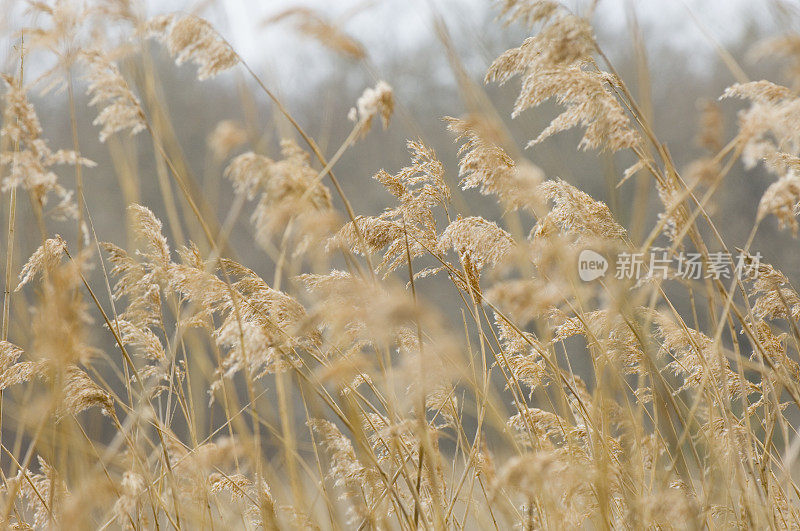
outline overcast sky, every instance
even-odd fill
[[[341,22],[345,30],[364,44],[377,67],[394,58],[404,57],[423,47],[431,47],[433,53],[442,54],[436,43],[431,24],[431,7],[446,16],[463,58],[475,60],[480,75],[488,62],[503,50],[479,50],[481,39],[492,24],[497,29],[498,1],[483,0],[224,0],[207,12],[248,62],[272,73],[287,89],[300,79],[307,80],[317,74],[322,76],[331,65],[330,57],[320,53],[318,45],[297,37],[289,23],[264,27],[263,21],[282,10],[300,5],[314,8]],[[668,46],[691,52],[692,58],[686,68],[702,69],[715,50],[704,30],[725,46],[736,42],[749,24],[774,25],[774,16],[770,11],[771,0],[600,0],[593,22],[604,39],[603,45],[613,53],[614,35],[620,35],[620,46],[630,46],[626,17],[627,6],[634,5],[649,47]],[[588,0],[567,0],[568,4],[580,11]],[[179,0],[171,0],[171,5],[186,6]],[[789,0],[796,6],[800,0]],[[152,7],[165,4],[153,2]]]
[[[286,83],[294,83],[300,75],[305,81],[315,72],[320,75],[331,65],[330,56],[320,52],[319,46],[299,37],[288,23],[264,27],[264,20],[290,7],[305,6],[313,8],[340,22],[346,31],[365,45],[377,67],[393,58],[409,56],[409,52],[430,46],[437,54],[441,52],[434,40],[431,24],[432,7],[444,15],[466,59],[478,57],[482,69],[490,57],[480,57],[480,42],[497,15],[497,2],[485,0],[220,0],[213,2],[202,0],[145,0],[148,6],[148,16],[170,11],[192,11],[196,5],[212,5],[202,12],[234,46],[247,62],[259,69],[265,69]],[[619,34],[622,45],[630,45],[626,25],[626,7],[634,4],[649,47],[665,45],[691,51],[696,57],[689,68],[702,67],[703,61],[714,53],[712,45],[689,13],[693,13],[701,25],[723,45],[734,43],[749,24],[774,25],[775,18],[770,9],[773,0],[600,0],[594,23],[606,40],[604,47],[612,48],[615,35]],[[11,40],[7,38],[9,28],[18,29],[18,15],[28,3],[23,0],[0,0],[0,8],[5,16],[0,19],[0,52],[5,51],[4,57],[14,57]],[[573,7],[585,5],[588,0],[566,0]],[[785,0],[789,4],[800,6],[800,0]]]
[[[327,0],[274,0],[263,2],[251,0],[226,0],[219,3],[221,10],[217,13],[227,19],[232,40],[245,56],[258,62],[269,55],[271,50],[279,49],[282,41],[287,36],[278,28],[261,26],[261,22],[270,15],[298,5],[313,7],[335,17],[346,16],[345,29],[374,50],[401,50],[405,47],[418,47],[430,34],[430,17],[431,5],[448,17],[453,27],[470,27],[479,33],[487,23],[491,23],[497,13],[496,3],[489,0],[338,0],[334,2]],[[734,42],[749,22],[767,23],[771,21],[767,0],[600,0],[595,21],[610,33],[626,32],[626,5],[635,5],[642,26],[650,37],[684,49],[709,50],[711,46],[688,14],[690,10],[715,38],[724,43]],[[584,2],[573,0],[568,4],[579,5]],[[358,12],[356,16],[348,17],[351,12]]]

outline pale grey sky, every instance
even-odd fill
[[[258,61],[287,38],[287,32],[275,27],[264,29],[259,23],[270,15],[298,5],[313,7],[335,18],[357,10],[359,15],[347,19],[345,29],[367,45],[377,49],[387,48],[388,41],[401,52],[404,47],[418,47],[421,36],[430,35],[430,5],[453,18],[453,25],[468,24],[478,30],[484,25],[491,22],[498,11],[495,2],[488,0],[336,0],[270,0],[262,2],[251,0],[224,0],[218,4],[230,24],[230,37],[240,51],[250,59]],[[709,43],[688,15],[690,9],[712,35],[724,44],[734,41],[749,21],[757,20],[768,23],[768,0],[600,0],[596,14],[596,23],[613,33],[626,31],[626,8],[630,4],[635,6],[642,25],[649,34],[666,41],[673,46],[689,49],[710,49]],[[566,3],[574,6],[585,5],[585,0],[571,0]]]
[[[199,0],[143,0],[148,7],[148,15],[178,10],[189,11],[201,4],[213,4],[202,14],[212,21],[249,64],[272,73],[271,77],[288,87],[325,74],[332,65],[329,55],[321,53],[318,45],[298,36],[288,23],[264,27],[263,22],[270,16],[290,7],[305,6],[316,9],[335,19],[342,20],[344,29],[365,45],[377,67],[394,58],[408,56],[411,51],[430,46],[435,53],[441,53],[434,40],[430,14],[432,6],[446,16],[451,27],[466,58],[481,61],[480,38],[488,25],[494,24],[498,3],[491,0],[219,0],[215,3]],[[689,15],[689,8],[710,34],[724,45],[735,42],[749,22],[756,21],[761,25],[772,23],[769,8],[771,0],[599,0],[594,22],[606,36],[620,34],[623,46],[630,44],[625,22],[627,5],[635,5],[648,45],[667,45],[691,51],[695,58],[688,68],[702,68],[705,59],[714,53],[712,45]],[[27,3],[23,0],[0,0],[0,9],[5,14],[0,23],[0,64],[11,64],[7,57],[15,57],[8,29],[17,30]],[[572,7],[585,6],[588,0],[566,0]],[[800,0],[788,0],[795,6],[800,5]]]
[[[344,29],[365,45],[378,66],[389,57],[401,57],[411,51],[429,45],[434,46],[430,15],[431,6],[448,17],[449,24],[455,32],[461,31],[464,37],[461,44],[467,48],[462,52],[467,56],[478,53],[469,35],[481,35],[487,25],[493,24],[498,11],[497,2],[490,0],[323,0],[222,0],[210,14],[221,25],[221,29],[248,62],[271,71],[291,83],[300,76],[307,80],[310,70],[323,70],[330,65],[330,58],[318,53],[319,49],[315,44],[299,38],[292,30],[290,23],[263,28],[262,20],[285,9],[300,5],[314,8],[334,18],[344,18]],[[693,59],[687,68],[701,68],[714,51],[713,45],[690,16],[690,10],[713,38],[725,45],[733,44],[750,23],[772,24],[768,0],[600,0],[594,21],[604,35],[620,35],[624,46],[630,45],[625,12],[629,5],[635,6],[648,45],[665,45],[692,52]],[[579,10],[586,0],[567,0],[568,4]]]

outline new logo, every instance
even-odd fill
[[[603,276],[608,269],[608,262],[604,256],[590,249],[586,249],[580,252],[578,263],[578,272],[580,279],[586,282],[592,281]]]

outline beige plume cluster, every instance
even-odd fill
[[[463,116],[443,116],[439,131],[453,142],[440,147],[426,134],[396,146],[400,155],[372,168],[354,152],[370,142],[391,144],[403,86],[367,60],[368,49],[343,29],[354,11],[322,13],[303,7],[284,9],[261,26],[264,32],[284,20],[377,80],[330,115],[346,127],[318,133],[254,70],[204,17],[206,7],[148,18],[136,3],[57,0],[31,3],[30,26],[16,36],[12,72],[4,73],[0,138],[5,286],[0,321],[0,527],[20,529],[800,529],[797,419],[800,414],[800,301],[792,262],[758,251],[765,239],[792,250],[800,224],[800,36],[789,34],[765,40],[751,54],[786,64],[786,83],[749,80],[731,53],[717,49],[739,82],[696,103],[699,130],[687,132],[698,152],[672,156],[639,86],[634,92],[606,54],[591,22],[602,1],[573,6],[550,0],[501,0],[498,16],[529,36],[487,65],[486,83],[521,82],[510,117],[503,116],[460,64],[446,27],[459,16],[436,16],[436,26],[466,102]],[[194,63],[198,78],[238,92],[244,112],[215,116],[213,127],[185,140],[172,125],[159,69],[150,36],[158,40],[177,64]],[[67,100],[72,149],[51,149],[34,103],[40,91]],[[585,191],[570,174],[550,175],[540,149],[556,147],[558,157],[594,157]],[[537,114],[548,100],[562,111],[543,128],[517,139],[504,119]],[[746,179],[759,191],[734,213],[751,228],[738,235],[722,196]],[[690,253],[705,273],[728,257],[725,275],[680,276]],[[382,194],[386,204],[365,206],[345,191],[370,187]],[[552,136],[579,127],[581,140],[567,150]],[[55,66],[36,79],[30,73],[31,56]],[[125,217],[128,238],[114,238],[110,223]],[[81,112],[92,116],[97,132],[84,139]],[[101,206],[88,191],[120,189]],[[663,277],[654,275],[656,253],[668,260]],[[580,275],[583,266],[604,266],[592,280]],[[196,140],[202,156],[184,156],[184,146]],[[240,76],[211,80],[237,65]],[[637,275],[617,274],[625,258]],[[346,154],[360,171],[343,171]],[[413,105],[400,118],[414,124]],[[377,119],[388,132],[370,129]]]

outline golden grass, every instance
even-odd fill
[[[280,100],[206,20],[181,13],[145,20],[126,2],[96,13],[65,0],[31,5],[41,26],[21,32],[16,70],[5,74],[0,168],[7,211],[5,287],[0,350],[0,517],[3,527],[160,529],[295,528],[358,529],[799,528],[800,494],[796,482],[800,404],[800,297],[789,279],[750,248],[760,226],[775,217],[794,246],[800,207],[800,97],[794,89],[763,81],[737,83],[721,96],[746,100],[734,138],[725,139],[718,104],[706,103],[697,140],[706,153],[681,175],[644,111],[597,43],[589,19],[548,0],[505,0],[500,8],[507,22],[527,25],[533,36],[493,61],[485,78],[489,83],[521,82],[515,117],[551,100],[565,109],[529,145],[577,126],[584,131],[577,149],[626,154],[636,161],[616,178],[654,184],[661,210],[648,227],[621,225],[607,206],[566,181],[548,175],[521,155],[481,90],[462,78],[471,113],[445,121],[458,147],[460,188],[496,199],[505,213],[495,221],[453,205],[454,168],[446,168],[422,140],[408,141],[409,165],[394,172],[380,169],[373,179],[394,198],[391,207],[374,215],[354,211],[333,170],[344,153],[368,134],[374,119],[388,127],[396,106],[393,90],[384,80],[366,89],[350,111],[352,129],[329,158]],[[177,63],[193,62],[200,81],[239,67],[293,129],[275,153],[262,150],[249,125],[226,119],[208,133],[211,169],[228,180],[236,195],[221,221],[188,170],[161,101],[148,38],[162,43]],[[95,165],[81,154],[75,121],[77,76],[85,80],[100,140],[108,145],[134,239],[130,246],[98,241],[84,194],[81,168]],[[750,233],[726,244],[706,206],[739,160],[748,168],[763,163],[776,179],[759,201]],[[68,89],[74,148],[51,149],[28,93],[45,82]],[[578,255],[589,248],[610,258],[652,253],[674,260],[664,278],[645,260],[637,278],[616,277],[614,259],[606,276],[587,283],[578,278]],[[367,50],[334,23],[309,10],[292,8],[267,22],[295,19],[300,31],[354,60],[365,60]],[[137,200],[140,182],[128,155],[137,134],[152,143],[167,225]],[[275,272],[270,280],[236,260],[230,233],[244,211],[250,211],[255,241]],[[83,41],[97,22],[129,29],[140,66],[139,76],[126,76],[116,63],[131,49],[106,49]],[[43,80],[27,83],[25,59],[28,48],[54,54],[57,67]],[[680,253],[697,253],[704,275],[686,281],[678,267]],[[762,44],[756,52],[797,57],[797,47],[786,37]],[[456,307],[445,307],[426,295],[433,284],[452,290]],[[15,262],[21,240],[42,242],[21,268]],[[722,252],[732,256],[728,275],[710,275]],[[38,226],[22,231],[16,219],[27,208]],[[51,228],[65,219],[77,229],[71,240]],[[75,167],[75,191],[62,184],[64,164]],[[452,53],[442,20],[439,35]]]

